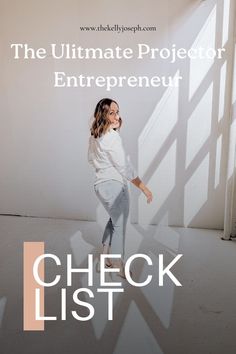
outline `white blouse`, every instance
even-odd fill
[[[137,173],[132,164],[127,158],[125,154],[121,138],[119,132],[111,129],[99,138],[95,138],[91,135],[89,139],[88,158],[88,162],[94,167],[95,171],[95,180],[94,185],[104,181],[112,179],[117,180],[127,185],[127,180],[132,180],[137,177]]]

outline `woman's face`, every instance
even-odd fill
[[[119,128],[120,124],[119,119],[119,108],[115,102],[112,102],[109,108],[108,115],[108,119],[110,122],[111,123],[110,128]]]

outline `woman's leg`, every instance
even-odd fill
[[[109,254],[110,252],[111,241],[113,232],[113,227],[111,218],[110,217],[106,225],[103,235],[102,239],[103,249],[103,254]],[[108,257],[106,260],[106,266],[110,267],[113,265]]]
[[[127,223],[129,212],[129,198],[128,191],[127,187],[123,187],[120,196],[115,199],[114,203],[110,209],[109,213],[112,223],[113,230],[111,240],[111,253],[116,254],[120,254],[122,259],[124,258],[125,250],[125,239]]]
[[[112,259],[112,266],[119,269],[118,275],[125,279],[124,263],[125,245],[125,239],[127,223],[129,212],[129,195],[127,186],[123,186],[121,195],[121,199],[117,198],[115,202],[110,211],[111,218],[113,227],[112,244],[111,245],[112,253],[117,253],[121,254],[121,258],[116,259]]]
[[[103,235],[102,241],[103,245],[105,245],[110,246],[111,244],[112,236],[114,228],[113,227],[111,218],[110,217],[106,225]]]
[[[106,226],[103,237],[103,241],[107,241],[109,234],[110,238],[111,253],[116,254],[120,254],[123,260],[124,255],[124,251],[125,235],[127,222],[129,211],[129,196],[128,187],[120,182],[111,180],[112,181],[103,182],[95,186],[95,192],[110,216],[110,218]]]

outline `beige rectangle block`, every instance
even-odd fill
[[[35,289],[38,288],[40,289],[40,315],[44,317],[44,287],[38,284],[35,280],[33,274],[33,265],[36,258],[44,253],[44,242],[24,242],[24,259],[23,280],[24,284],[23,297],[23,328],[26,332],[27,330],[44,331],[44,320],[36,320],[35,311]],[[44,260],[42,260],[39,265],[38,272],[41,280],[44,280]]]

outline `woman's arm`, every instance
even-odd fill
[[[137,175],[137,173],[133,166],[131,162],[126,159],[125,154],[123,147],[122,141],[119,135],[115,134],[112,141],[109,145],[109,148],[105,147],[108,154],[110,160],[119,173],[131,182],[144,193],[147,199],[147,203],[151,202],[153,198],[152,193],[145,185],[140,179]]]
[[[147,203],[150,203],[151,202],[153,198],[152,193],[147,187],[140,179],[138,176],[134,179],[130,181],[132,182],[132,183],[144,193],[147,198]]]
[[[123,146],[122,141],[118,133],[110,135],[110,140],[107,145],[103,145],[103,150],[106,151],[108,158],[111,163],[121,175],[125,178],[130,181],[136,177],[137,175],[136,171],[133,166],[131,162],[127,159]]]

